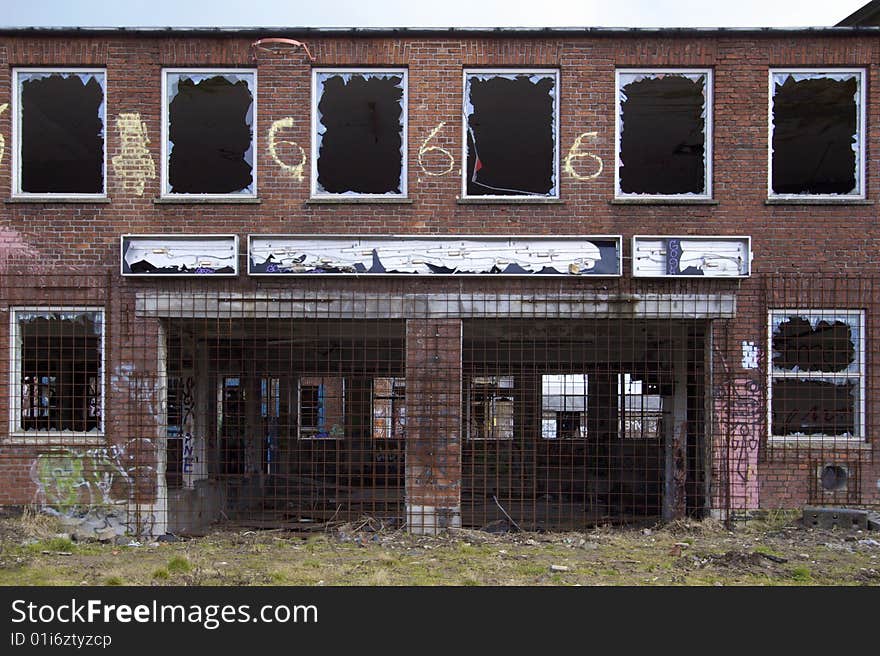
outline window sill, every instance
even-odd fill
[[[873,205],[874,201],[868,199],[852,198],[804,198],[800,199],[796,198],[769,198],[764,201],[764,205],[824,205],[828,206],[835,205]]]
[[[710,198],[672,198],[666,197],[662,198],[642,197],[619,197],[610,201],[610,205],[705,205],[710,206],[719,205],[720,201]]]
[[[767,446],[771,448],[776,447],[788,449],[813,449],[872,450],[874,445],[863,438],[807,437],[785,436],[787,437],[770,437],[767,442]]]
[[[80,446],[95,447],[106,446],[107,442],[105,433],[89,434],[60,431],[44,431],[22,432],[12,432],[7,436],[0,439],[0,444],[43,447],[48,446]]]
[[[297,438],[299,441],[318,442],[339,442],[344,440],[346,438],[344,436],[336,437],[315,437],[301,436]]]
[[[457,198],[456,202],[463,205],[472,204],[476,205],[485,204],[533,205],[534,204],[560,205],[566,202],[559,198],[531,197],[520,197],[512,196],[508,198],[490,197],[485,198],[477,197],[461,197]]]
[[[200,197],[158,197],[153,200],[154,204],[194,204],[198,205],[207,204],[261,204],[262,200],[258,197],[224,198]]]
[[[305,201],[305,205],[340,204],[413,204],[413,199],[404,197],[371,197],[353,196],[349,197],[343,196],[338,197],[312,197]]]
[[[56,197],[42,196],[14,196],[6,199],[6,204],[40,204],[53,203],[76,204],[93,204],[91,203],[103,204],[110,203],[111,199],[106,196],[97,196],[93,198],[60,196]]]

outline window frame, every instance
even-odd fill
[[[462,119],[461,170],[461,199],[472,201],[504,202],[541,201],[561,201],[560,154],[560,107],[561,103],[560,68],[473,68],[465,67],[462,71]],[[554,193],[545,195],[529,194],[508,195],[492,194],[469,195],[467,191],[468,173],[467,168],[468,146],[468,79],[469,75],[535,75],[554,76],[553,115],[554,154],[553,163]]]
[[[516,388],[516,376],[509,374],[472,374],[467,377],[467,383],[465,399],[466,405],[465,418],[465,435],[468,442],[513,442],[516,438]],[[483,385],[483,390],[495,390],[489,403],[494,414],[497,400],[501,396],[511,396],[511,424],[509,437],[483,434],[474,435],[471,429],[472,425],[473,397],[475,390],[473,382],[478,379],[495,379],[493,386]],[[510,379],[512,385],[507,388],[501,387],[501,379]],[[500,395],[499,390],[509,390],[510,394]]]
[[[806,309],[800,307],[791,309],[779,308],[767,309],[767,393],[766,410],[767,434],[771,443],[814,443],[818,445],[848,445],[867,442],[866,419],[866,382],[865,359],[866,347],[865,321],[866,313],[864,309],[840,309],[826,308]],[[854,404],[854,431],[852,436],[824,434],[777,435],[773,433],[773,379],[792,380],[843,379],[858,377],[859,400]],[[850,320],[847,325],[856,327],[859,331],[859,339],[855,349],[858,365],[858,373],[818,371],[800,372],[774,371],[772,360],[773,348],[773,322],[775,317],[797,317],[820,320],[827,317],[845,317]]]
[[[714,168],[713,164],[714,150],[713,146],[714,136],[713,124],[714,120],[714,72],[712,68],[689,67],[659,68],[615,68],[615,98],[614,111],[615,123],[614,146],[615,159],[614,172],[614,200],[638,199],[645,202],[655,201],[713,201],[714,186],[713,182]],[[620,188],[620,170],[621,166],[620,151],[622,131],[621,97],[621,75],[640,75],[676,75],[701,75],[705,76],[704,95],[705,110],[704,127],[704,167],[705,193],[701,194],[690,193],[668,194],[634,193],[623,193]]]
[[[540,402],[541,422],[540,439],[546,443],[573,442],[583,442],[589,439],[589,407],[589,372],[567,373],[541,372],[541,386],[539,394]],[[560,435],[561,414],[577,414],[578,418],[580,435]],[[555,435],[550,436],[544,431],[545,413],[553,413],[553,418]],[[551,386],[561,388],[562,393],[553,395],[544,395],[545,378],[557,378],[562,380],[551,380],[545,383]],[[562,409],[554,409],[545,407],[545,400],[554,396],[562,399]],[[584,410],[568,409],[569,399],[582,399],[584,404]],[[583,383],[583,395],[567,392],[569,385],[575,387]],[[568,381],[580,377],[581,381],[574,380]]]
[[[409,149],[408,144],[409,127],[408,120],[408,69],[404,67],[315,67],[311,73],[311,107],[310,130],[311,145],[310,182],[310,199],[315,200],[334,199],[343,200],[370,200],[409,199],[408,177],[409,173],[408,164]],[[401,158],[401,194],[385,193],[366,193],[354,192],[332,193],[318,191],[318,163],[319,149],[317,128],[318,128],[318,77],[323,74],[363,74],[377,74],[402,75],[403,94],[401,100],[402,147]]]
[[[406,436],[406,376],[373,376],[370,380],[370,412],[371,416],[370,437],[373,442],[387,442],[404,440]],[[389,406],[391,410],[390,425],[390,435],[377,435],[375,426],[377,401],[390,401]],[[376,380],[391,380],[389,395],[376,394]],[[395,424],[394,417],[395,406],[398,411],[397,417],[403,417],[401,422]],[[394,394],[395,390],[403,388],[403,394]],[[402,436],[396,429],[402,429]],[[397,381],[402,381],[402,385],[397,385]]]
[[[107,144],[108,140],[107,81],[107,67],[12,67],[12,109],[11,132],[12,147],[11,184],[11,197],[17,199],[56,201],[73,200],[100,200],[108,198],[107,167],[108,153]],[[97,193],[65,192],[26,192],[21,189],[21,168],[22,164],[21,137],[22,106],[20,95],[20,77],[21,73],[72,74],[89,74],[102,76],[103,101],[98,115],[103,114],[103,132],[102,191]]]
[[[803,201],[814,201],[839,202],[858,201],[867,199],[865,186],[866,136],[866,83],[867,75],[866,68],[830,67],[769,67],[768,72],[768,98],[767,167],[767,199],[792,202]],[[856,174],[857,193],[845,194],[778,194],[773,192],[773,140],[774,122],[773,118],[774,100],[774,76],[779,74],[856,74],[858,81],[858,110],[857,121],[858,143]]]
[[[101,306],[69,306],[51,305],[47,306],[9,306],[10,322],[10,330],[9,407],[9,438],[24,438],[42,441],[60,436],[72,443],[90,440],[96,438],[103,440],[106,434],[106,396],[107,392],[106,377],[106,309]],[[98,431],[74,431],[62,429],[36,430],[26,430],[21,427],[21,398],[22,354],[21,333],[17,318],[19,314],[28,312],[41,313],[90,312],[98,313],[101,327],[100,340],[100,361],[97,378],[100,384],[100,419]]]
[[[346,439],[346,432],[345,417],[347,409],[346,396],[347,392],[346,377],[339,375],[311,374],[297,374],[296,381],[296,437],[298,441],[311,441],[315,442],[330,441],[340,441]],[[342,435],[334,435],[330,432],[325,436],[320,436],[316,433],[312,434],[303,434],[302,414],[302,391],[304,379],[313,379],[318,377],[323,381],[327,379],[335,379],[340,381],[341,385],[341,403],[342,431]],[[305,427],[310,429],[316,427],[309,426]],[[313,386],[308,384],[307,387]],[[325,385],[322,381],[321,385]]]
[[[258,72],[256,68],[236,68],[162,67],[161,72],[161,85],[160,140],[161,144],[160,189],[160,198],[164,200],[221,200],[256,199],[258,195],[258,162],[259,158],[258,145],[259,141],[258,122]],[[252,81],[250,87],[252,98],[251,148],[252,154],[251,172],[252,178],[252,192],[243,193],[171,193],[168,175],[168,168],[170,154],[169,145],[169,123],[170,117],[168,93],[168,74],[188,74],[200,76],[251,75]]]

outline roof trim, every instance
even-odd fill
[[[880,26],[755,27],[302,27],[76,27],[0,26],[0,36],[48,35],[55,36],[98,36],[121,35],[156,36],[274,36],[428,36],[461,35],[523,36],[536,35],[583,36],[608,37],[632,35],[692,36],[791,35],[851,36],[861,34],[878,35]]]

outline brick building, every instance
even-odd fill
[[[10,354],[0,378],[0,505],[38,504],[86,534],[196,532],[218,521],[279,528],[367,516],[420,533],[449,526],[554,528],[738,513],[816,503],[865,506],[880,503],[878,375],[878,168],[870,156],[880,145],[877,27],[791,30],[743,29],[437,29],[3,29],[0,34],[0,187],[7,189],[0,230],[0,351]]]

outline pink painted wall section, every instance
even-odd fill
[[[715,481],[713,507],[734,510],[750,510],[759,508],[758,452],[763,424],[764,400],[760,383],[754,379],[740,378],[718,388],[715,397],[715,429],[713,477]],[[725,488],[729,497],[725,499]]]

